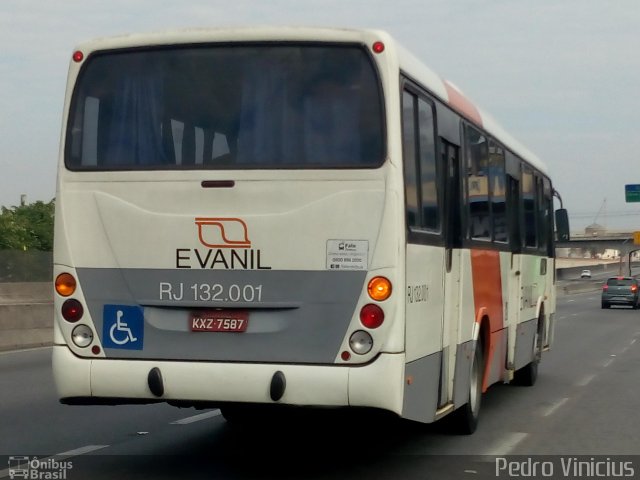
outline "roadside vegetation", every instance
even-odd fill
[[[46,203],[39,201],[31,204],[11,207],[1,207],[0,214],[0,250],[23,250],[53,251],[53,231],[55,200]]]

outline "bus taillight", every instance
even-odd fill
[[[81,324],[75,327],[72,332],[72,340],[75,345],[81,348],[85,348],[90,345],[93,341],[93,332],[89,326]]]
[[[366,327],[370,329],[374,329],[379,327],[383,323],[384,319],[384,313],[382,309],[378,306],[373,304],[368,304],[363,306],[360,312],[360,319],[362,324]]]
[[[373,340],[370,334],[362,330],[358,330],[351,335],[349,341],[350,346],[353,351],[357,354],[363,355],[368,353],[372,349],[373,345]]]
[[[58,294],[64,297],[67,297],[71,295],[75,292],[77,284],[75,278],[71,274],[67,273],[63,273],[58,275],[55,281],[55,289]]]
[[[392,285],[390,281],[386,278],[381,276],[377,276],[370,280],[368,284],[368,293],[371,299],[378,301],[383,301],[387,299],[391,295],[392,291]]]
[[[82,304],[78,300],[74,299],[68,299],[63,303],[61,311],[63,318],[69,322],[74,323],[81,319],[83,315],[84,311]]]
[[[382,53],[385,49],[385,47],[384,43],[380,41],[377,41],[373,43],[372,48],[373,52],[378,54]]]

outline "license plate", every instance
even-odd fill
[[[245,310],[222,310],[211,310],[195,312],[191,314],[190,323],[190,329],[194,332],[243,332],[247,329],[249,317],[249,312]]]

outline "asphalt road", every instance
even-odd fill
[[[367,413],[339,414],[333,411],[295,414],[270,425],[229,426],[216,410],[179,409],[165,405],[74,407],[58,404],[51,375],[50,348],[0,354],[0,478],[9,478],[9,468],[18,457],[27,457],[41,473],[56,472],[68,479],[185,478],[379,478],[509,478],[506,468],[532,468],[537,460],[539,477],[544,467],[553,469],[554,478],[568,478],[562,470],[572,461],[585,460],[584,468],[594,468],[594,461],[603,461],[602,468],[628,468],[640,477],[640,311],[623,308],[600,310],[599,291],[559,297],[554,349],[544,355],[536,386],[494,385],[483,398],[481,423],[473,436],[458,436],[448,433],[446,423],[419,425]],[[613,455],[638,455],[620,460]]]

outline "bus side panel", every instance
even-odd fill
[[[408,419],[427,423],[434,421],[438,402],[440,367],[442,360],[442,351],[411,362],[406,365],[405,373],[406,379],[404,393],[402,416]]]
[[[537,323],[534,319],[517,324],[517,341],[515,351],[515,358],[514,363],[515,371],[523,367],[532,361],[533,344],[537,327]]]
[[[453,399],[454,407],[457,408],[467,403],[469,399],[470,377],[472,360],[475,347],[475,341],[467,341],[457,346],[454,383],[453,392]]]
[[[444,278],[443,280],[445,250],[441,247],[436,247],[408,244],[406,250],[406,293],[405,297],[406,311],[406,344],[407,360],[410,362],[432,354],[441,352],[442,348],[444,313]]]

